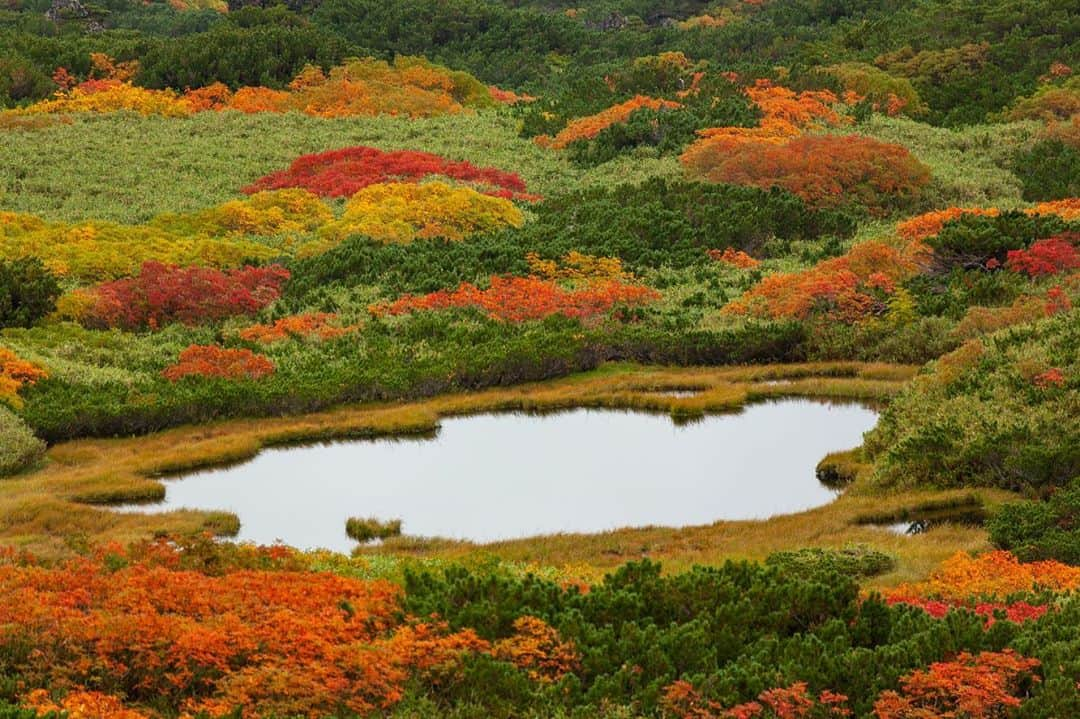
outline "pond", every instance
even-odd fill
[[[345,535],[345,520],[351,516],[403,520],[403,534],[464,539],[482,542],[562,532],[591,532],[645,525],[685,526],[725,519],[755,519],[799,511],[828,503],[837,495],[815,479],[815,465],[827,452],[856,447],[876,421],[876,412],[859,405],[791,399],[752,404],[739,413],[711,416],[694,423],[677,425],[666,415],[600,410],[576,410],[545,415],[497,414],[444,419],[435,438],[361,440],[265,450],[249,462],[166,481],[167,494],[163,503],[123,509],[154,512],[185,508],[231,510],[241,518],[239,540],[348,551],[356,544]]]

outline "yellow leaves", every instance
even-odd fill
[[[537,253],[531,252],[526,255],[526,261],[532,275],[549,280],[589,280],[598,279],[615,280],[632,279],[633,275],[624,270],[621,259],[614,257],[597,257],[575,251],[571,251],[557,261],[542,259]]]
[[[510,200],[488,196],[466,187],[454,187],[441,182],[419,183],[384,183],[371,185],[359,191],[349,200],[342,218],[323,227],[319,233],[321,240],[335,242],[357,233],[387,242],[406,242],[425,237],[443,237],[453,240],[460,240],[476,232],[522,226],[525,217]]]

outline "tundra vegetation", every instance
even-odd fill
[[[1080,15],[1055,0],[665,0],[168,0],[0,0],[0,718],[543,717],[1057,719],[1080,714],[1080,95]],[[485,545],[403,534],[401,522],[349,507],[353,556],[228,543],[240,520],[228,511],[118,512],[112,505],[162,500],[162,476],[250,459],[265,447],[292,443],[433,433],[443,417],[479,412],[605,408],[666,413],[680,423],[785,395],[875,403],[882,415],[862,445],[822,457],[816,474],[839,493],[828,506],[764,520],[528,538]],[[911,524],[925,531],[907,536],[884,527]]]

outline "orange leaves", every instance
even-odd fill
[[[115,697],[97,692],[76,691],[70,693],[59,703],[54,703],[45,689],[36,689],[28,694],[23,701],[24,706],[35,711],[40,716],[63,712],[68,719],[147,719],[147,715],[137,711],[126,708],[120,700]]]
[[[761,111],[763,116],[759,126],[751,128],[731,127],[710,128],[699,131],[700,139],[688,147],[681,159],[686,168],[700,175],[707,176],[720,157],[746,146],[760,148],[766,145],[783,146],[791,139],[800,136],[805,129],[819,125],[836,126],[848,121],[831,107],[840,101],[829,91],[810,91],[798,93],[764,80],[758,80],[753,86],[746,88],[745,92]]]
[[[937,235],[944,225],[965,215],[996,216],[1001,212],[995,208],[961,208],[953,207],[942,210],[928,212],[898,223],[896,227],[897,232],[902,238],[911,242],[920,241]]]
[[[280,319],[271,324],[256,324],[239,331],[239,337],[244,340],[265,344],[269,344],[292,338],[315,338],[321,340],[327,340],[339,337],[354,331],[356,327],[341,327],[336,325],[337,315],[328,313],[306,313],[290,316]]]
[[[267,358],[245,349],[227,349],[216,346],[191,345],[181,352],[177,363],[166,368],[162,373],[165,378],[175,382],[185,377],[193,376],[234,380],[248,379],[257,380],[273,374],[275,370],[274,364]]]
[[[1080,589],[1080,568],[1053,561],[1021,563],[1009,551],[993,551],[974,557],[962,551],[946,561],[922,583],[899,585],[887,594],[887,598],[923,597],[957,601],[963,601],[973,597],[989,599],[1002,599],[1012,594],[1042,590],[1062,592]]]
[[[791,273],[778,273],[767,276],[738,299],[726,306],[723,311],[734,314],[749,314],[762,317],[807,319],[811,314],[819,313],[836,321],[855,322],[877,311],[884,311],[884,299],[895,290],[895,285],[914,273],[916,267],[896,249],[879,242],[866,242],[855,246],[846,255],[821,262],[809,270]]]
[[[994,719],[1021,705],[1024,684],[1040,680],[1035,674],[1040,665],[1039,660],[1022,657],[1010,650],[999,652],[984,652],[974,656],[963,652],[954,661],[933,663],[928,670],[917,670],[902,679],[900,692],[885,691],[874,705],[874,714],[877,719],[925,719],[930,717],[976,719]]]
[[[556,681],[576,668],[581,659],[572,642],[562,640],[557,631],[542,620],[531,616],[521,616],[513,622],[514,635],[498,642],[492,648],[492,654],[495,658],[505,660],[526,671],[534,681],[545,682]]]
[[[47,378],[49,373],[42,368],[30,362],[20,359],[13,351],[0,346],[0,401],[8,404],[17,408],[23,404],[17,393],[24,387],[35,384],[39,380]]]
[[[749,269],[758,266],[760,262],[745,252],[729,247],[722,251],[716,249],[712,249],[707,251],[708,256],[715,261],[742,269]]]
[[[10,113],[45,113],[134,111],[146,115],[177,117],[205,111],[231,109],[246,113],[298,111],[320,117],[401,115],[413,118],[460,113],[469,108],[488,106],[497,101],[524,100],[525,96],[494,92],[468,74],[449,70],[418,58],[399,57],[393,64],[370,58],[353,60],[324,74],[319,68],[307,66],[290,85],[289,92],[262,87],[242,87],[234,93],[220,83],[179,94],[171,89],[153,90],[132,85],[133,66],[101,56],[99,74],[105,79],[92,79],[75,86],[67,72],[57,74],[61,90],[53,99],[41,101]],[[215,0],[199,0],[215,6]]]
[[[861,203],[873,211],[880,211],[897,200],[907,201],[918,195],[920,188],[929,182],[929,170],[902,147],[861,136],[803,136],[805,131],[824,126],[835,127],[851,121],[834,110],[840,99],[827,90],[798,92],[759,79],[746,93],[764,114],[760,126],[753,128],[712,128],[699,131],[700,138],[686,149],[680,159],[691,176],[710,181],[750,185],[764,188],[782,187],[819,206],[834,206],[850,201]]]
[[[556,149],[563,149],[575,141],[594,138],[611,125],[626,122],[636,110],[644,108],[655,110],[681,108],[681,103],[662,99],[656,99],[641,95],[637,95],[631,99],[608,108],[596,114],[573,120],[553,138],[542,136],[536,138],[537,143]]]
[[[769,81],[759,79],[753,86],[746,88],[746,93],[762,112],[766,120],[779,120],[801,128],[809,128],[815,125],[837,126],[849,122],[834,110],[833,106],[839,103],[839,98],[830,91],[810,91],[796,92],[784,87],[775,85]]]
[[[6,654],[26,689],[22,703],[40,712],[65,708],[73,719],[143,719],[146,715],[125,707],[116,697],[123,696],[129,706],[149,704],[164,716],[225,715],[241,706],[244,717],[279,716],[326,717],[345,709],[360,716],[387,712],[403,697],[406,685],[414,679],[434,683],[451,678],[467,655],[492,652],[492,647],[469,629],[453,633],[441,622],[421,622],[402,614],[402,589],[384,580],[366,580],[301,569],[288,557],[272,558],[279,548],[261,548],[255,555],[243,547],[206,565],[214,575],[179,568],[182,563],[196,565],[201,550],[195,545],[180,548],[160,539],[133,557],[120,549],[48,567],[0,554],[0,627],[19,627],[18,636],[0,631],[0,642],[28,642],[36,651]],[[560,676],[578,661],[573,649],[542,621],[527,617],[515,623],[516,634],[500,643],[495,657],[513,661],[541,681]],[[55,704],[45,690],[66,697]],[[243,569],[251,563],[273,569]]]
[[[846,696],[825,690],[816,698],[811,695],[805,682],[798,682],[786,688],[775,688],[761,692],[756,700],[727,708],[716,702],[705,699],[686,680],[678,680],[665,688],[661,704],[666,713],[679,719],[840,719],[851,716],[851,712],[846,706],[848,700]]]
[[[705,137],[691,145],[680,158],[691,175],[704,180],[754,186],[764,188],[780,187],[798,195],[810,204],[821,207],[833,207],[849,202],[861,204],[875,212],[883,212],[889,205],[912,201],[930,180],[930,171],[903,147],[862,136],[798,136],[786,141],[777,136],[735,138],[726,134]]]
[[[1038,204],[1028,212],[1035,215],[1050,214],[1057,215],[1067,221],[1072,221],[1080,219],[1080,198],[1069,198],[1061,200],[1044,202]]]
[[[521,322],[539,319],[557,314],[580,319],[590,319],[602,316],[618,304],[640,306],[659,299],[659,293],[647,287],[627,284],[614,280],[593,282],[584,288],[576,290],[565,290],[554,282],[533,277],[527,278],[494,276],[487,290],[482,290],[469,283],[462,283],[456,290],[436,292],[421,296],[406,295],[394,302],[375,305],[368,309],[375,315],[396,315],[419,311],[429,311],[460,307],[474,307],[486,312],[491,318],[511,322]]]

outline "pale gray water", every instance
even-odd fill
[[[739,413],[715,416],[677,427],[668,416],[616,411],[575,410],[551,415],[496,414],[446,419],[435,439],[365,440],[267,450],[248,463],[166,481],[166,501],[137,511],[166,511],[183,507],[234,511],[242,521],[239,540],[348,551],[355,545],[343,531],[348,516],[402,519],[404,534],[488,541],[559,532],[593,532],[629,526],[706,524],[719,519],[750,519],[795,512],[828,503],[836,494],[815,480],[814,466],[828,452],[855,447],[876,421],[876,412],[861,406],[790,399],[751,405]]]

